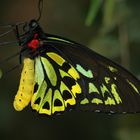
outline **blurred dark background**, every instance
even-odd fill
[[[40,22],[40,24],[46,32],[62,36],[78,42],[87,46],[101,54],[121,64],[128,69],[138,77],[140,74],[140,62],[139,64],[140,56],[140,11],[139,13],[140,5],[140,0],[65,0],[44,0],[42,15]],[[18,68],[13,71],[4,74],[0,82],[0,138],[5,140],[10,139],[20,140],[31,139],[38,140],[36,139],[49,140],[75,139],[98,140],[140,140],[140,114],[122,115],[113,115],[99,114],[88,112],[71,112],[61,116],[57,116],[54,118],[49,118],[46,116],[41,116],[34,112],[32,112],[30,107],[28,107],[21,112],[16,112],[13,108],[13,100],[18,87],[20,76],[21,68]],[[38,11],[37,6],[38,0],[0,0],[0,24],[21,22],[24,21],[29,21],[30,19],[38,17]],[[0,61],[12,55],[21,49],[15,45],[9,45],[7,46],[0,46]],[[12,59],[0,64],[0,70],[7,71],[20,62],[17,56]],[[15,39],[14,32],[0,39],[1,42]],[[0,33],[1,33],[9,29],[0,29]]]

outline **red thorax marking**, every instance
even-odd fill
[[[28,43],[28,47],[32,49],[37,49],[39,46],[39,40],[37,39],[38,35],[39,34],[34,34],[34,38]]]

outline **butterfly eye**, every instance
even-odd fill
[[[31,20],[31,23],[30,21],[29,25],[31,29],[35,29],[38,25],[38,24],[35,20]]]

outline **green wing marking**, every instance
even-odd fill
[[[89,100],[86,98],[82,99],[84,100],[81,100],[80,104],[84,104],[82,105],[87,104],[89,103]]]
[[[92,83],[89,83],[89,93],[94,93],[92,92],[100,94],[100,92],[99,92],[97,87]]]
[[[78,64],[77,63],[76,68],[80,73],[89,78],[93,78],[93,75],[91,70],[86,71],[81,65]]]
[[[97,104],[98,105],[99,104],[103,104],[103,101],[102,100],[97,98],[93,98],[91,102]]]
[[[117,103],[118,104],[122,103],[122,101],[120,97],[118,92],[117,91],[117,86],[114,84],[112,84],[111,87],[111,91],[114,96],[115,99]]]
[[[36,92],[35,90],[31,101],[31,105],[33,109],[39,111],[41,102],[42,102],[45,94],[46,88],[47,90],[47,84],[45,80],[44,82],[44,77],[45,79],[43,69],[41,62],[40,57],[37,57],[35,60],[35,89],[37,85],[38,89],[36,89]]]
[[[55,70],[52,65],[46,58],[42,57],[41,56],[41,60],[43,64],[47,75],[50,81],[53,86],[56,86],[57,80],[57,76]]]
[[[52,40],[59,41],[72,44],[74,43],[67,40],[61,38],[53,37],[47,37],[47,38]]]
[[[110,79],[110,77],[105,77],[104,79],[107,85],[109,83]]]
[[[111,66],[108,66],[109,70],[112,72],[116,72],[119,71],[115,68]]]
[[[134,84],[127,79],[128,80],[126,80],[135,91],[139,94],[140,94],[138,90]]]

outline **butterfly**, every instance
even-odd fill
[[[20,59],[23,60],[23,67],[18,91],[15,97],[13,104],[15,110],[20,111],[24,109],[29,104],[31,104],[32,109],[36,111],[40,114],[45,114],[51,116],[73,110],[78,110],[98,112],[109,113],[135,113],[140,111],[140,83],[138,79],[125,69],[121,66],[99,54],[84,46],[80,44],[65,38],[54,35],[49,34],[44,32],[36,20],[31,20],[28,26],[28,31],[21,35],[17,34],[18,40],[21,47],[20,55]]]

